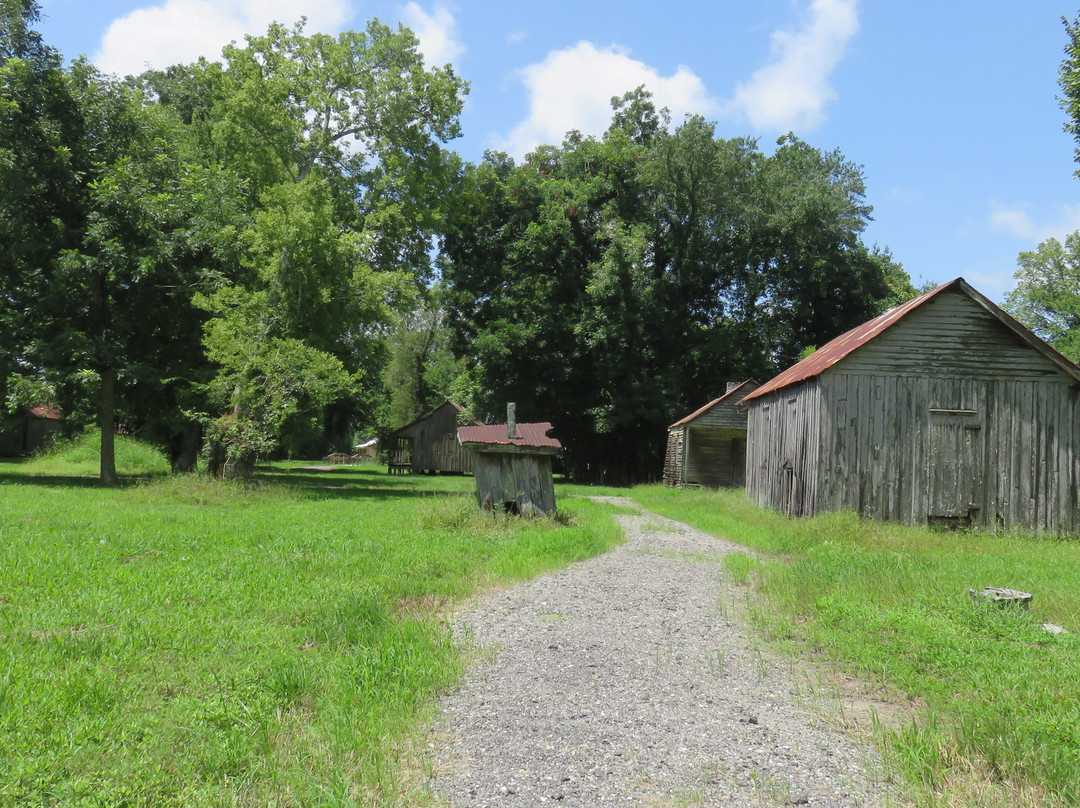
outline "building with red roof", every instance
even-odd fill
[[[747,497],[759,505],[800,516],[847,508],[877,519],[955,527],[1014,528],[1057,534],[1080,534],[1080,369],[959,277],[844,333],[741,399],[748,412]]]

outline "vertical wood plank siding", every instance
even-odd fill
[[[818,376],[754,401],[749,412],[748,496],[757,504],[798,515],[848,508],[873,518],[919,524],[969,525],[986,529],[1017,528],[1053,534],[1080,534],[1080,389],[1072,377],[1022,340],[964,294],[941,294]],[[791,480],[785,480],[784,464],[790,464]]]
[[[746,482],[748,495],[755,504],[799,516],[809,516],[815,513],[818,478],[816,470],[819,446],[820,389],[816,378],[756,399],[748,414],[748,443],[746,467]]]

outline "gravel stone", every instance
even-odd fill
[[[548,805],[587,807],[619,806],[740,805],[876,806],[897,804],[874,775],[879,768],[874,754],[824,720],[830,708],[816,699],[793,663],[756,648],[733,606],[742,595],[726,580],[721,558],[742,548],[642,510],[638,515],[618,517],[627,541],[612,551],[510,589],[485,595],[455,617],[455,635],[485,651],[456,691],[443,697],[431,740],[434,791],[454,806],[515,808]],[[629,499],[598,498],[624,507],[637,508]]]

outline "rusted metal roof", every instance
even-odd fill
[[[561,442],[547,434],[553,427],[548,421],[538,423],[516,423],[516,439],[509,438],[506,424],[457,427],[458,442],[463,445],[484,446],[512,446],[529,449],[562,449]]]
[[[29,408],[29,415],[36,417],[51,420],[63,420],[62,412],[56,406],[49,404],[44,404]]]
[[[668,429],[673,429],[692,421],[717,405],[727,400],[734,406],[738,403],[741,397],[745,394],[747,385],[754,384],[753,380],[747,380],[734,387],[723,395],[717,398],[680,420],[669,426]]]
[[[902,304],[840,335],[804,359],[779,374],[740,400],[740,406],[760,397],[819,375],[932,299],[945,292],[956,291],[966,294],[1032,347],[1060,366],[1068,374],[1080,381],[1080,368],[1050,346],[960,277],[953,280]]]

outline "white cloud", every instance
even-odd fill
[[[589,42],[583,41],[572,47],[552,52],[543,60],[519,71],[529,97],[529,115],[504,138],[496,137],[494,146],[518,158],[542,143],[560,143],[568,130],[576,129],[588,135],[598,135],[606,129],[611,119],[610,99],[642,85],[652,92],[657,106],[669,108],[676,119],[688,112],[707,114],[716,109],[716,102],[709,96],[701,79],[685,66],[681,66],[669,77],[662,76],[652,67],[631,57],[627,49],[616,46],[600,49]]]
[[[466,51],[459,39],[456,30],[456,21],[451,10],[447,6],[439,5],[431,15],[425,12],[417,2],[409,2],[405,7],[403,12],[405,24],[412,30],[419,40],[420,48],[428,65],[442,66],[453,61]]]
[[[859,30],[857,7],[858,0],[813,0],[805,24],[797,32],[779,31],[772,33],[772,60],[753,74],[749,81],[737,86],[731,110],[742,113],[755,128],[781,131],[814,129],[824,121],[826,105],[838,97],[829,83],[830,75],[839,62],[848,42]]]
[[[163,68],[173,64],[191,62],[202,56],[213,59],[219,57],[222,47],[232,41],[241,42],[245,33],[262,34],[273,20],[292,26],[302,15],[308,18],[307,32],[334,31],[347,19],[347,0],[167,0],[162,4],[139,8],[112,22],[102,39],[101,46],[93,61],[101,71],[122,75],[141,72],[149,66]]]
[[[1016,238],[1031,242],[1034,246],[1052,237],[1062,242],[1067,235],[1080,229],[1080,205],[1066,205],[1061,208],[1060,215],[1053,221],[1036,222],[1029,213],[1030,205],[1026,204],[1007,205],[996,199],[991,199],[990,227],[992,231],[1003,232]]]

